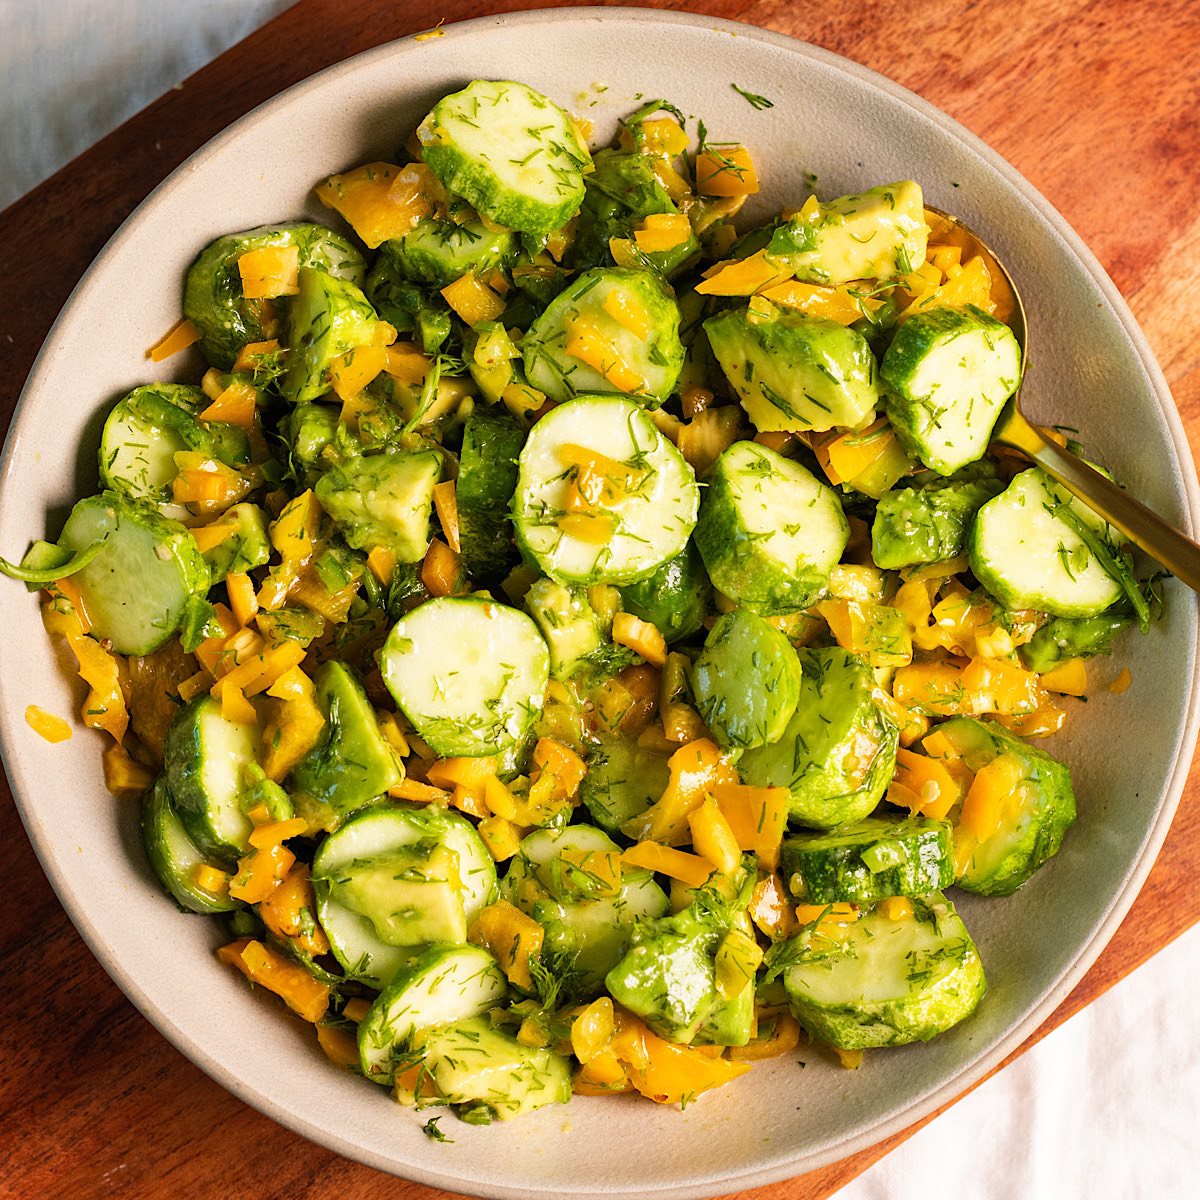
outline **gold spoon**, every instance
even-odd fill
[[[992,433],[992,441],[1020,451],[1101,516],[1129,540],[1193,590],[1200,593],[1200,546],[1070,451],[1058,444],[1045,430],[1029,421],[1019,409],[1019,388],[1007,402]],[[966,224],[939,210],[926,205],[926,219],[938,241],[957,242],[982,256],[993,280],[993,296],[1005,309],[1011,304],[1011,315],[1003,318],[1013,330],[1021,347],[1021,373],[1024,378],[1027,350],[1027,329],[1024,309],[1014,281],[989,247]]]

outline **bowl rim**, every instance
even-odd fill
[[[1109,304],[1145,369],[1169,434],[1185,502],[1186,532],[1200,528],[1200,487],[1188,440],[1165,378],[1145,336],[1115,284],[1082,239],[1034,186],[984,141],[929,102],[877,72],[822,47],[752,24],[693,13],[625,6],[587,6],[491,14],[435,28],[438,35],[451,39],[475,34],[482,29],[593,22],[702,28],[773,46],[851,75],[919,114],[979,156],[1028,202],[1069,248]],[[1192,703],[1179,726],[1176,755],[1153,820],[1137,858],[1096,929],[1041,1000],[988,1051],[899,1112],[825,1150],[699,1183],[648,1187],[643,1193],[664,1200],[693,1200],[723,1194],[727,1184],[741,1190],[777,1182],[831,1164],[877,1144],[955,1100],[999,1066],[1066,998],[1104,950],[1140,892],[1165,840],[1183,792],[1200,723],[1200,704]],[[0,708],[0,759],[12,785],[15,803],[38,858],[61,904],[93,955],[134,1005],[176,1048],[233,1095],[290,1130],[342,1156],[394,1175],[398,1165],[290,1112],[216,1061],[194,1038],[159,1011],[119,958],[107,952],[104,930],[93,924],[43,848],[44,829],[33,806],[22,798],[35,790],[16,756],[8,753],[11,714]],[[358,71],[367,62],[420,50],[419,34],[408,34],[336,63],[281,91],[235,121],[185,159],[142,200],[111,236],[82,275],[47,334],[15,406],[0,459],[0,492],[9,484],[30,397],[38,390],[44,366],[57,350],[66,316],[84,299],[100,266],[135,230],[145,213],[167,202],[183,180],[241,134],[296,97]],[[462,1179],[404,1163],[405,1177],[435,1189],[462,1190]],[[1200,657],[1196,653],[1196,596],[1186,594],[1192,613],[1190,695],[1200,695]],[[546,1200],[547,1191],[501,1185],[476,1194],[524,1200]],[[611,1190],[600,1188],[577,1195],[612,1196]]]

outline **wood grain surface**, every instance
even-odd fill
[[[680,4],[653,4],[750,22],[820,45],[879,71],[938,106],[993,146],[1051,201],[1096,253],[1139,318],[1165,372],[1195,451],[1200,445],[1200,339],[1180,333],[1200,328],[1200,217],[1194,182],[1200,175],[1200,26],[1194,0],[924,0],[718,0]],[[139,1015],[87,951],[45,879],[0,779],[0,843],[6,847],[5,886],[0,891],[0,969],[7,984],[0,999],[0,1197],[86,1199],[114,1195],[147,1198],[430,1200],[451,1195],[377,1173],[307,1142],[242,1104],[187,1061]],[[303,0],[134,118],[0,216],[9,244],[22,247],[9,263],[0,314],[0,429],[7,428],[21,386],[55,317],[85,268],[137,203],[180,162],[226,125],[288,85],[351,55],[438,23],[549,5],[458,0]],[[1200,798],[1195,770],[1174,825],[1149,881],[1116,936],[1081,984],[1028,1043],[1033,1043],[1181,933],[1200,915]],[[828,1196],[911,1133],[911,1129],[827,1169],[740,1195],[745,1200],[813,1200]]]

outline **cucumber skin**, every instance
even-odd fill
[[[526,438],[526,430],[507,411],[475,409],[465,422],[456,491],[461,555],[470,578],[488,581],[504,576],[517,557],[512,541],[512,529],[509,508],[517,485],[519,456]]]
[[[642,580],[619,588],[622,608],[659,629],[668,644],[684,639],[700,629],[711,604],[713,588],[702,560],[693,542],[689,542],[680,554],[662,564],[654,573]]]
[[[665,792],[670,774],[666,756],[640,747],[625,739],[602,735],[588,756],[586,772],[580,786],[579,798],[597,825],[610,833],[618,833],[622,825],[648,809]],[[631,759],[621,771],[630,770],[635,778],[612,780],[607,777],[615,758],[628,754]],[[614,801],[612,790],[619,787],[620,791]]]
[[[170,858],[169,850],[165,844],[168,823],[173,820],[179,822],[181,834],[187,835],[171,805],[165,777],[161,776],[143,796],[141,826],[145,850],[151,867],[160,881],[182,910],[201,915],[217,915],[231,912],[243,907],[242,902],[227,896],[222,897],[208,894],[182,876]],[[204,858],[197,848],[197,859]]]
[[[760,617],[746,610],[736,609],[720,617],[709,632],[703,650],[693,666],[691,681],[696,705],[706,725],[724,748],[747,749],[780,739],[788,726],[800,698],[801,664],[794,648],[784,635]],[[758,715],[750,710],[763,708],[762,726],[755,728],[747,724]]]
[[[191,533],[182,524],[160,515],[156,510],[128,500],[113,491],[77,501],[63,529],[58,544],[73,551],[85,549],[106,524],[116,538],[123,520],[151,533],[158,539],[151,568],[157,574],[174,566],[183,595],[177,610],[171,608],[141,622],[141,629],[122,636],[116,627],[129,600],[146,600],[144,590],[140,597],[130,595],[131,580],[127,564],[112,565],[113,550],[106,547],[72,578],[83,596],[92,624],[91,634],[99,640],[109,640],[116,653],[146,655],[166,644],[178,630],[194,598],[205,598],[210,584],[209,569]],[[121,593],[114,611],[103,598],[111,591]],[[93,515],[91,509],[99,507],[103,512]]]
[[[417,130],[424,162],[450,193],[464,197],[478,211],[494,222],[533,238],[544,237],[560,227],[579,208],[584,196],[583,166],[590,165],[590,154],[580,140],[569,115],[557,105],[522,84],[501,80],[496,85],[477,80],[467,88],[442,98]],[[457,120],[452,105],[476,89],[496,86],[513,89],[533,96],[557,118],[566,148],[575,147],[576,155],[567,154],[576,163],[577,178],[568,183],[559,177],[561,188],[555,201],[525,196],[505,197],[508,186],[500,181],[487,166],[481,171],[478,164],[454,145],[439,140],[437,130],[445,120]]]
[[[220,702],[206,692],[185,704],[174,717],[166,737],[164,749],[165,779],[174,809],[188,835],[202,853],[225,865],[233,865],[249,849],[248,839],[237,843],[226,840],[213,826],[208,814],[208,798],[200,778],[205,755],[201,732],[201,720],[204,712],[215,710],[219,716]],[[254,828],[247,817],[245,823],[245,839]]]
[[[957,947],[957,967],[917,997],[866,1003],[850,1000],[840,1005],[820,1004],[803,995],[794,981],[803,967],[792,967],[784,976],[792,1013],[811,1036],[842,1049],[865,1049],[927,1041],[968,1017],[983,998],[987,987],[979,953],[950,901],[937,892],[928,898],[930,905],[944,906],[948,910],[938,921],[938,933],[946,922],[957,935],[946,946],[947,952]],[[867,913],[859,921],[870,920],[873,914]]]
[[[882,716],[869,697],[875,680],[864,659],[835,647],[799,653],[802,667],[800,702],[786,732],[776,743],[747,751],[738,764],[743,780],[753,786],[782,786],[790,789],[789,816],[797,823],[819,829],[831,829],[864,819],[874,810],[893,776],[899,730]],[[804,750],[796,742],[804,731],[807,714],[821,712],[822,693],[826,690],[826,673],[831,670],[850,674],[850,702],[855,706],[853,719],[833,744],[809,748],[818,736],[810,723]],[[877,741],[877,750],[865,778],[857,789],[847,790],[848,781],[842,772],[840,761],[830,761],[834,753],[867,732]],[[816,724],[827,727],[820,717],[814,717]]]
[[[839,831],[849,835],[862,826],[869,827],[861,843],[834,847],[812,845],[826,839],[819,835],[798,835],[784,838],[780,854],[780,875],[792,899],[809,904],[850,903],[866,906],[892,896],[921,896],[949,886],[954,882],[953,837],[948,823],[921,818],[909,818],[895,822],[869,817],[862,822]],[[881,841],[900,839],[911,845],[913,850],[905,862],[873,873],[862,859],[862,850]],[[804,886],[799,894],[791,886],[792,877],[799,874]]]
[[[995,723],[968,717],[956,717],[939,728],[948,728],[950,738],[968,737],[975,741],[974,753],[970,749],[962,757],[974,771],[1003,752],[1015,754],[1028,766],[1022,782],[1034,784],[1038,791],[1038,801],[1029,825],[1020,841],[988,872],[969,864],[966,873],[956,879],[957,886],[980,895],[999,896],[1012,894],[1058,851],[1065,835],[1076,818],[1076,803],[1067,766]]]
[[[512,233],[487,231],[479,222],[468,222],[466,226],[458,226],[454,222],[423,218],[410,232],[390,241],[390,252],[402,275],[413,282],[441,289],[468,273],[482,275],[495,268],[507,266],[516,254],[516,239]]]
[[[208,361],[222,370],[231,370],[242,346],[263,339],[264,331],[254,307],[244,299],[237,261],[242,253],[266,247],[296,245],[300,250],[300,266],[315,265],[361,286],[367,270],[362,255],[348,240],[327,227],[309,223],[287,223],[226,235],[209,244],[186,273],[183,313],[201,333],[200,349]]]
[[[727,455],[738,448],[736,443],[719,458],[707,477],[707,491],[700,508],[693,539],[715,588],[757,614],[765,616],[797,612],[809,607],[824,594],[829,582],[829,570],[818,564],[810,564],[790,576],[778,561],[767,561],[758,549],[759,536],[751,533],[741,521],[727,468]],[[836,510],[843,534],[842,543],[829,568],[839,559],[849,537],[849,527],[835,494],[821,485]],[[764,447],[755,447],[768,462],[773,453]]]

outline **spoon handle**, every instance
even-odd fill
[[[1102,516],[1127,538],[1193,590],[1200,593],[1200,546],[1075,455],[1047,438],[1010,403],[994,435],[994,440],[1022,451],[1051,476]]]

